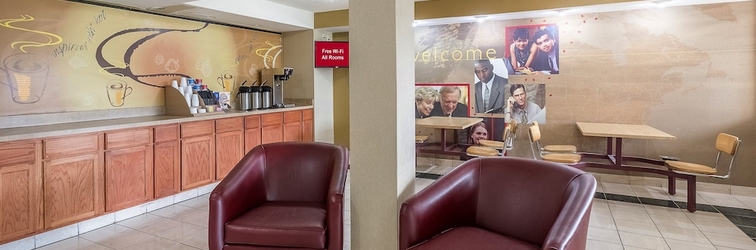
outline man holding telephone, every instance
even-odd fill
[[[511,118],[516,120],[519,123],[532,123],[534,120],[540,123],[545,123],[545,115],[538,115],[543,109],[535,103],[527,99],[527,93],[523,84],[513,84],[510,88],[511,97],[508,98],[508,103],[506,113],[510,113]]]

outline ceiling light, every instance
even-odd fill
[[[476,19],[478,23],[480,23],[484,22],[484,20],[488,17],[486,16],[475,16],[474,18]]]
[[[415,27],[418,25],[418,21],[413,21],[413,22],[412,26]]]
[[[671,1],[672,0],[659,0],[651,2],[654,3],[656,7],[661,9],[662,8],[666,7]]]
[[[560,10],[556,10],[554,11],[558,14],[556,15],[563,16],[569,11],[571,10],[568,9],[558,9]]]

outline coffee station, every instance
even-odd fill
[[[262,82],[257,85],[257,81],[253,82],[250,86],[246,86],[246,82],[239,87],[237,95],[238,107],[238,111],[249,111],[269,109],[289,107],[294,107],[294,104],[284,104],[283,83],[289,79],[293,72],[293,68],[286,67],[282,68],[262,69]]]

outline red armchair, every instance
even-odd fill
[[[287,142],[261,145],[251,150],[212,192],[209,199],[209,250],[276,249],[322,249],[341,250],[343,246],[343,198],[348,165],[348,151],[344,147],[321,143]]]
[[[475,159],[465,162],[402,204],[400,215],[400,249],[426,250],[433,249],[585,249],[588,225],[592,202],[596,188],[594,177],[580,170],[559,164],[520,158],[493,157]]]

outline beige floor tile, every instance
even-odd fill
[[[588,239],[590,240],[587,240],[586,250],[623,250],[623,246],[620,244],[611,243],[593,240]]]
[[[166,218],[150,213],[146,213],[141,215],[140,215],[118,222],[117,224],[128,227],[134,229],[144,228],[156,223],[162,223]]]
[[[659,199],[668,200],[670,199],[668,194],[666,190],[664,190],[660,187],[656,187],[642,186],[631,185],[631,187],[637,196],[640,197],[652,198]]]
[[[80,235],[81,238],[115,249],[123,249],[138,244],[156,237],[156,236],[123,226],[114,224]]]
[[[656,226],[664,226],[681,228],[690,229],[697,229],[696,225],[689,219],[670,217],[665,216],[661,215],[649,215],[653,221]]]
[[[730,235],[720,234],[708,232],[703,232],[706,237],[716,246],[728,247],[732,248],[741,249],[756,249],[756,242],[749,238],[743,233],[740,235]]]
[[[614,220],[612,217],[599,216],[595,216],[592,214],[589,221],[589,226],[592,227],[600,228],[604,229],[617,230]]]
[[[209,209],[209,194],[206,194],[201,196],[178,203],[178,205],[185,206],[197,209],[208,211]]]
[[[104,246],[82,238],[78,237],[73,237],[42,247],[36,249],[41,250],[110,250],[111,248]]]
[[[618,231],[606,229],[601,228],[589,227],[588,231],[588,235],[587,238],[591,240],[594,240],[604,242],[619,244],[621,244],[620,237],[619,239]]]
[[[630,177],[625,175],[624,175],[603,174],[602,173],[601,180],[602,182],[609,183],[625,184],[629,184],[630,182]]]
[[[673,208],[657,206],[649,205],[644,205],[644,207],[649,215],[652,216],[668,217],[684,219],[688,219],[687,215],[686,214],[684,214],[688,212],[678,208]]]
[[[129,247],[123,249],[126,250],[197,250],[198,248],[193,247],[186,245],[184,245],[178,242],[165,239],[158,237],[156,237],[151,239]]]
[[[654,237],[646,235],[639,234],[627,232],[620,232],[619,233],[623,246],[629,246],[650,249],[669,249],[664,239],[660,237]]]
[[[642,204],[625,202],[615,201],[607,201],[607,203],[611,211],[613,212],[617,210],[636,211],[641,211],[645,212],[645,209]]]
[[[692,242],[680,240],[665,238],[665,240],[670,248],[672,250],[717,250],[714,245],[710,244],[712,243],[704,244],[694,243]]]
[[[662,236],[656,226],[652,223],[644,223],[632,221],[616,220],[615,222],[618,231],[624,232],[628,232],[656,237],[662,237]]]
[[[197,236],[183,241],[182,244],[205,250],[209,249],[208,238],[208,233],[207,229],[203,229],[203,231],[199,232]]]
[[[594,216],[608,217],[610,218],[612,217],[612,213],[611,213],[609,208],[607,207],[593,207],[591,211],[591,215]]]
[[[625,250],[655,250],[653,249],[645,248],[630,246],[623,245],[624,249]]]
[[[696,229],[687,229],[675,227],[661,226],[657,226],[662,235],[666,239],[672,239],[701,244],[712,244],[706,237],[703,233]]]
[[[601,182],[604,192],[614,194],[619,194],[624,195],[635,196],[636,195],[632,188],[631,188],[629,184],[624,184],[605,182]]]
[[[699,230],[703,232],[709,232],[723,234],[727,234],[734,235],[742,233],[742,231],[730,221],[716,220],[699,220],[695,222],[695,223]]]
[[[745,250],[743,249],[733,248],[721,246],[716,246],[714,247],[718,250]]]
[[[641,210],[633,210],[635,211],[620,209],[622,210],[612,210],[612,215],[616,222],[620,220],[641,223],[653,224],[653,221],[649,215],[645,211],[645,209]]]
[[[702,211],[697,211],[694,213],[686,213],[686,217],[687,216],[694,222],[705,220],[708,221],[725,222],[729,222],[729,220],[723,215],[719,213],[708,212]]]
[[[706,197],[707,202],[712,205],[725,206],[729,207],[742,208],[751,208],[733,197],[727,198],[716,198]]]

